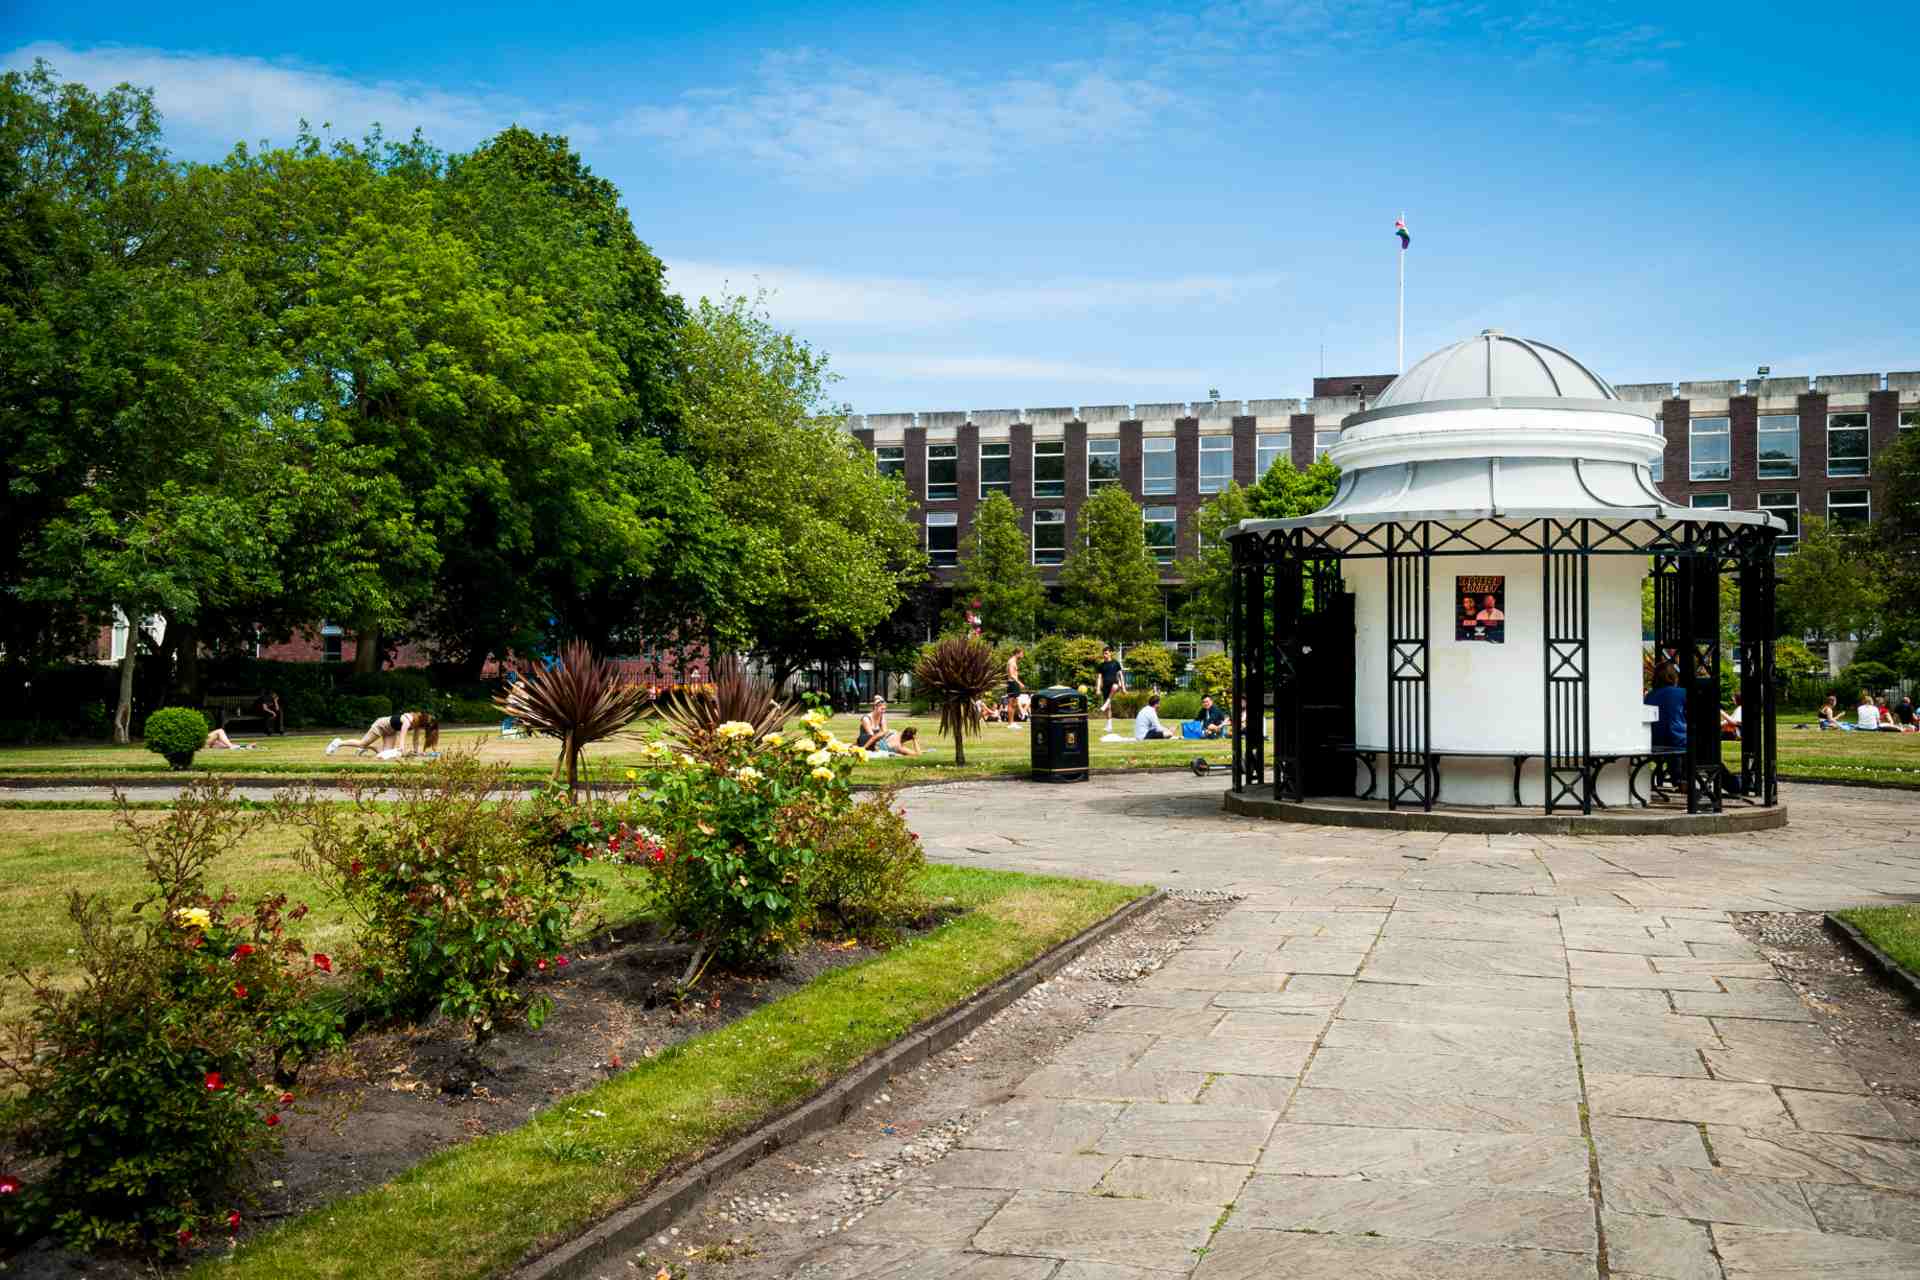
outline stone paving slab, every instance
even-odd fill
[[[1920,1276],[1920,1110],[1876,1099],[1795,994],[1730,923],[1729,910],[1794,910],[1920,898],[1920,797],[1790,790],[1793,826],[1730,837],[1518,837],[1356,832],[1237,820],[1219,813],[1217,783],[1148,776],[1049,791],[1045,819],[1009,803],[1005,784],[962,784],[909,794],[906,804],[933,857],[977,865],[1233,890],[1244,898],[979,1117],[955,1148],[842,1235],[803,1257],[791,1273],[823,1280],[1147,1280],[1175,1274],[1198,1280],[1570,1280],[1597,1276],[1603,1248],[1613,1280],[1759,1280],[1763,1277]]]

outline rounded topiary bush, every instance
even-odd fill
[[[161,755],[176,769],[188,769],[195,753],[205,745],[210,728],[201,712],[192,708],[168,707],[157,710],[147,717],[144,728],[144,738],[147,749]]]

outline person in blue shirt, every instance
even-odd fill
[[[1686,692],[1680,687],[1678,671],[1669,665],[1661,670],[1659,684],[1643,698],[1644,704],[1659,709],[1659,717],[1653,726],[1652,745],[1656,750],[1685,748],[1689,744],[1686,714]]]

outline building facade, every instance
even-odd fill
[[[848,424],[884,472],[904,479],[938,580],[951,580],[978,504],[994,492],[1005,493],[1019,512],[1044,582],[1055,581],[1081,504],[1100,486],[1119,485],[1141,506],[1165,586],[1177,588],[1172,562],[1196,551],[1193,514],[1230,482],[1250,486],[1280,456],[1303,469],[1338,440],[1342,421],[1392,382],[1393,374],[1318,378],[1310,398],[857,415]],[[1653,470],[1662,493],[1678,506],[1767,511],[1787,523],[1783,552],[1795,546],[1805,515],[1854,525],[1872,521],[1886,496],[1873,459],[1920,422],[1920,372],[1616,385],[1620,398],[1642,404],[1665,438],[1665,453]]]

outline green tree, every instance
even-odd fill
[[[1174,571],[1184,584],[1188,597],[1181,611],[1181,621],[1199,637],[1225,637],[1228,633],[1228,595],[1231,572],[1231,547],[1227,537],[1242,520],[1253,517],[1252,496],[1260,491],[1230,484],[1195,511],[1193,518],[1198,554],[1175,562]]]
[[[1011,637],[1032,637],[1037,633],[1039,617],[1046,600],[1039,572],[1033,565],[1030,541],[1021,526],[1021,517],[1005,494],[995,493],[975,508],[971,529],[961,552],[950,628],[966,628],[965,615],[971,610],[978,612],[982,633],[993,643]]]
[[[1920,430],[1901,431],[1897,440],[1873,460],[1873,468],[1883,482],[1883,497],[1879,500],[1877,517],[1864,534],[1865,545],[1875,564],[1875,577],[1884,591],[1885,629],[1896,632],[1911,642],[1920,641]]]
[[[1872,632],[1881,621],[1886,602],[1885,587],[1864,539],[1812,516],[1804,516],[1799,547],[1780,564],[1777,600],[1779,630],[1782,635],[1809,635],[1835,639]]]
[[[1276,460],[1259,482],[1247,492],[1252,518],[1267,519],[1296,518],[1314,513],[1330,503],[1338,488],[1340,470],[1329,458],[1321,457],[1302,470],[1296,468],[1289,459],[1283,457]]]
[[[758,651],[772,665],[776,688],[808,661],[847,656],[875,636],[928,570],[903,485],[876,472],[871,455],[846,432],[844,415],[826,411],[827,361],[801,340],[772,327],[759,300],[736,297],[698,302],[682,330],[681,357],[685,371],[678,406],[683,456],[694,467],[735,537],[732,548],[708,567],[699,615],[718,643]]]
[[[1061,604],[1059,614],[1062,630],[1099,636],[1107,644],[1129,644],[1159,633],[1163,606],[1159,588],[1159,569],[1147,547],[1141,510],[1119,486],[1106,486],[1079,507],[1073,544],[1060,572]]]

